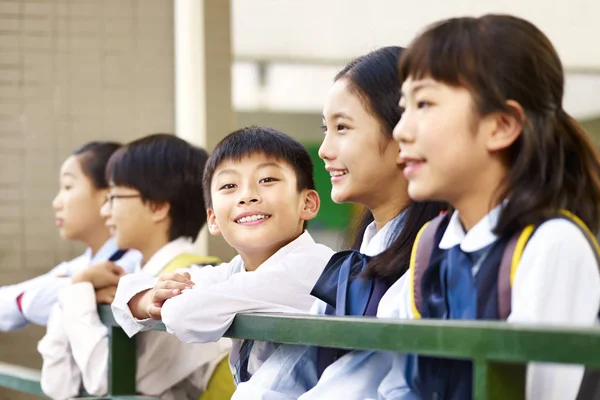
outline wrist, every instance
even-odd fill
[[[150,293],[150,289],[148,289],[138,293],[132,297],[128,304],[130,310],[133,316],[137,319],[141,320],[151,318],[147,311],[147,304],[149,300]]]

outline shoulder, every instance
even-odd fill
[[[290,251],[289,256],[298,257],[303,257],[313,259],[318,259],[325,260],[326,263],[335,253],[332,249],[325,245],[317,243],[313,243],[311,244],[305,244],[297,247]]]
[[[544,282],[565,280],[574,281],[586,280],[591,281],[597,281],[600,276],[596,252],[587,236],[574,222],[564,219],[557,218],[542,223],[535,231],[525,247],[516,272],[514,286],[516,287],[520,285],[519,281],[528,281],[527,286],[534,284],[532,281]]]
[[[582,229],[573,222],[569,220],[561,218],[556,218],[544,222],[537,228],[525,247],[524,253],[534,251],[544,252],[549,251],[557,252],[558,251],[572,251],[578,254],[582,253],[595,259],[595,250]]]

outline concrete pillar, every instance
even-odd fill
[[[229,0],[174,0],[175,75],[175,96],[176,134],[192,143],[204,147],[210,151],[220,139],[233,130],[235,124],[231,98],[231,67],[232,57],[231,34],[231,13]],[[221,238],[209,238],[205,228],[196,243],[199,251],[203,253],[218,256],[227,261],[235,254]]]

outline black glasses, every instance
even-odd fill
[[[113,205],[113,200],[116,199],[122,199],[135,198],[139,198],[142,196],[139,194],[121,194],[123,195],[115,194],[107,194],[106,196],[106,200],[108,204],[112,207]]]

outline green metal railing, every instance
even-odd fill
[[[283,343],[306,344],[347,349],[368,349],[403,352],[452,358],[469,359],[474,360],[474,396],[475,400],[524,399],[525,385],[525,364],[530,361],[582,364],[600,369],[600,328],[578,329],[509,324],[504,322],[471,322],[428,320],[403,321],[399,320],[349,317],[320,317],[304,315],[272,315],[254,314],[249,315],[238,315],[225,336]],[[115,322],[109,307],[100,307],[100,316],[104,324],[110,328],[109,396],[105,399],[125,398],[135,394],[135,378],[136,356],[134,339],[129,339]],[[7,386],[0,370],[0,386]],[[164,325],[158,325],[156,330],[164,330]]]

